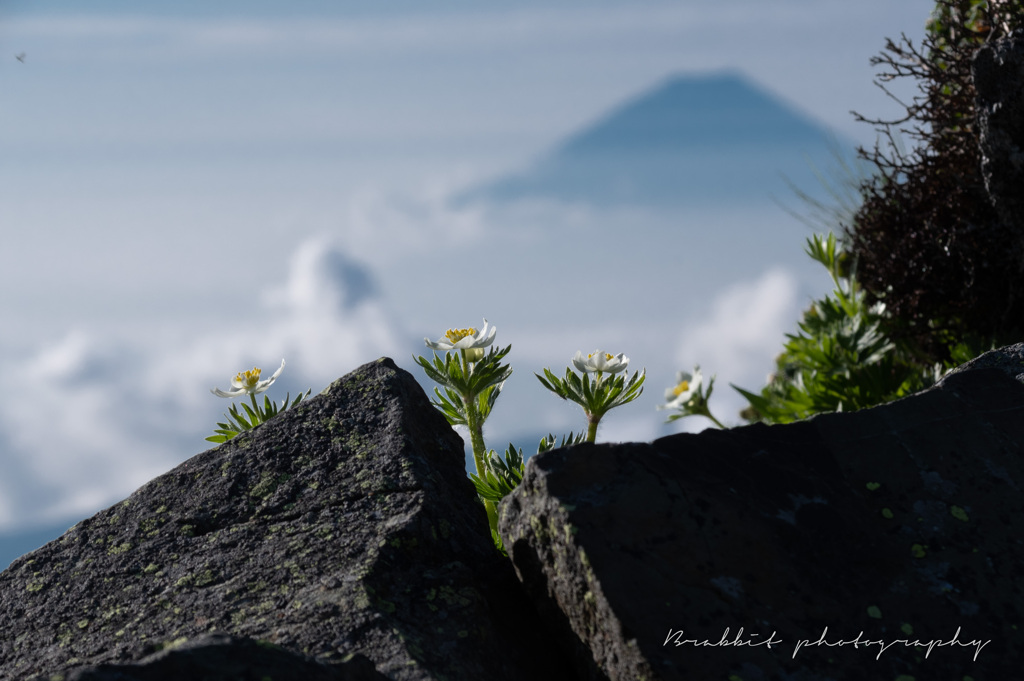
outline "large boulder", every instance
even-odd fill
[[[709,679],[756,681],[979,679],[1017,678],[1024,667],[1024,598],[1020,581],[1024,566],[1024,384],[1024,345],[984,356],[925,392],[871,410],[823,415],[791,425],[748,427],[666,437],[649,444],[582,445],[538,455],[529,461],[522,485],[500,505],[500,529],[518,573],[557,641],[573,656],[579,676],[592,679],[634,680]]]
[[[221,660],[227,665],[258,642],[325,668],[325,678],[368,678],[367,663],[389,679],[564,679],[573,677],[546,642],[509,563],[494,550],[484,512],[465,473],[463,442],[434,408],[412,376],[384,358],[339,379],[319,395],[220,446],[200,454],[139,489],[126,500],[74,526],[63,537],[19,559],[0,575],[0,679],[55,678],[155,678],[178,662]],[[267,673],[209,678],[279,678]],[[230,640],[208,641],[210,633],[230,635]]]

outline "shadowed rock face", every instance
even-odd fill
[[[320,395],[223,445],[200,454],[134,492],[128,499],[76,525],[58,540],[18,560],[0,575],[0,679],[21,679],[89,666],[76,674],[100,673],[102,665],[129,664],[116,676],[71,678],[137,678],[136,662],[174,642],[220,632],[239,639],[205,646],[207,656],[236,657],[255,639],[313,659],[336,679],[355,672],[349,654],[361,654],[390,679],[471,679],[572,678],[550,652],[510,566],[492,547],[485,514],[464,471],[463,442],[431,405],[413,377],[384,358],[338,380]]]
[[[387,677],[375,671],[373,664],[362,655],[339,664],[325,665],[275,646],[247,639],[220,634],[205,634],[194,639],[176,644],[135,663],[109,664],[79,668],[58,677],[61,681],[180,681],[187,680],[218,681],[232,681],[273,679],[273,681],[386,681]],[[40,676],[32,681],[55,681],[55,676]]]
[[[521,579],[562,646],[573,653],[579,674],[585,678],[648,679],[836,680],[1014,678],[1024,666],[1024,597],[1019,576],[1024,573],[1024,385],[1012,377],[1024,374],[1024,345],[989,353],[927,391],[888,405],[855,413],[823,415],[794,425],[747,427],[662,438],[650,444],[580,445],[531,458],[522,485],[502,503],[500,529]],[[946,642],[929,653],[901,641]],[[859,634],[861,641],[881,641],[892,646],[852,646]],[[797,645],[818,640],[849,643],[843,646]]]
[[[1024,114],[1024,30],[1018,30],[1008,37],[983,46],[975,55],[972,70],[976,92],[976,103],[979,143],[982,153],[981,167],[990,200],[1002,221],[1020,231],[1024,225]],[[1015,247],[1024,251],[1024,235]]]

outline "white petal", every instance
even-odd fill
[[[217,388],[213,388],[210,392],[219,397],[226,398],[232,398],[245,393],[246,392],[244,389],[240,389],[232,391],[224,391]]]
[[[426,338],[424,338],[426,345],[430,348],[434,350],[440,350],[446,352],[454,349],[452,345],[444,340],[443,338],[438,340],[437,342],[433,342]]]
[[[584,357],[581,351],[577,351],[577,352],[572,359],[572,362],[576,369],[582,372],[588,372],[589,370]]]
[[[269,381],[272,383],[280,375],[283,370],[285,366],[285,361],[286,360],[282,359],[281,365],[270,378]]]
[[[621,353],[608,361],[608,368],[604,370],[611,373],[617,373],[627,368],[630,359]]]
[[[484,347],[489,346],[493,343],[496,333],[496,327],[490,327],[486,319],[484,319],[484,326],[477,336],[477,344],[473,347]]]

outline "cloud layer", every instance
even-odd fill
[[[189,335],[186,320],[164,329],[74,329],[29,356],[10,358],[4,370],[6,392],[16,396],[0,414],[4,477],[0,478],[0,531],[86,514],[129,493],[136,487],[207,446],[203,440],[229,405],[209,393],[211,386],[226,388],[235,372],[257,365],[273,370],[283,356],[288,363],[273,392],[296,394],[309,387],[318,392],[326,383],[368,361],[398,352],[405,335],[380,297],[372,274],[326,238],[314,238],[301,243],[291,257],[286,280],[262,293],[262,302],[227,313],[219,330],[199,337]]]

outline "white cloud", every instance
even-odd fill
[[[796,278],[786,270],[778,268],[769,270],[755,280],[735,284],[716,298],[709,316],[692,328],[682,330],[683,337],[675,356],[681,367],[689,367],[698,363],[709,370],[713,368],[721,375],[744,377],[759,368],[770,365],[770,360],[780,351],[784,334],[791,331],[799,310],[798,285]]]
[[[321,389],[331,380],[406,345],[403,332],[376,294],[372,273],[324,238],[315,238],[300,244],[291,259],[286,281],[265,293],[263,306],[234,310],[220,331],[189,339],[186,329],[124,331],[75,329],[30,357],[13,358],[4,369],[5,392],[16,396],[0,415],[4,475],[0,483],[0,531],[87,514],[130,493],[133,489],[206,447],[204,440],[229,405],[208,393],[211,386],[225,387],[234,373],[255,364],[275,368],[283,356],[288,362],[276,388],[294,395],[306,388]]]
[[[716,383],[710,405],[713,414],[728,425],[741,423],[736,415],[746,404],[740,395],[729,387],[730,383],[755,392],[762,386],[776,356],[781,352],[786,333],[792,333],[801,310],[802,298],[797,278],[787,269],[772,268],[754,280],[736,283],[714,299],[706,318],[680,330],[681,337],[675,355],[679,368],[687,370],[699,364],[706,379],[716,375]],[[698,417],[681,420],[684,430],[691,432],[705,428],[709,422]]]
[[[478,206],[452,207],[450,200],[452,192],[470,180],[436,174],[433,178],[414,192],[396,193],[371,189],[358,192],[350,202],[344,225],[338,229],[345,244],[362,259],[379,267],[385,267],[407,259],[446,261],[443,254],[480,243],[485,233],[484,207]]]

